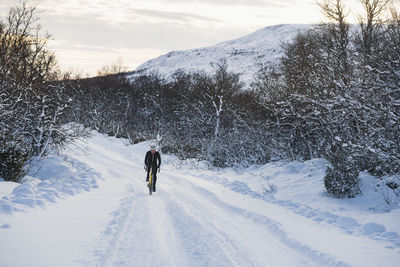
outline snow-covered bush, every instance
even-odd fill
[[[359,172],[351,157],[347,157],[342,153],[339,152],[336,156],[330,159],[332,166],[327,168],[326,174],[324,177],[324,184],[328,194],[334,197],[339,198],[352,198],[361,193],[359,186]]]
[[[29,158],[29,155],[24,150],[20,148],[16,145],[0,143],[0,177],[4,178],[7,181],[11,181],[18,182],[20,178],[22,178],[25,174],[24,166],[26,162]]]
[[[400,201],[400,176],[398,175],[392,175],[394,176],[385,177],[379,180],[378,184],[381,191],[388,206],[394,205],[398,205]]]

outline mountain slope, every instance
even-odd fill
[[[274,62],[279,59],[282,54],[281,44],[290,41],[296,34],[310,28],[310,25],[277,25],[264,28],[241,38],[219,43],[213,46],[187,50],[179,51],[174,51],[148,61],[139,66],[131,77],[141,74],[156,72],[167,78],[179,70],[186,72],[201,71],[201,70],[208,71],[212,70],[211,63],[219,62],[222,59],[226,59],[230,71],[241,74],[243,81],[250,81],[261,64],[269,64]]]

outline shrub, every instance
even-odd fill
[[[328,167],[324,180],[325,187],[329,195],[338,198],[352,198],[361,193],[361,191],[358,185],[359,181],[359,172],[355,165],[350,161],[345,161],[337,162],[333,163],[333,168]]]
[[[29,157],[28,153],[19,148],[15,146],[2,146],[2,150],[0,152],[0,177],[4,178],[7,181],[19,182],[19,181],[25,174],[24,170],[24,166]]]

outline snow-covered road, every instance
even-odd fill
[[[400,239],[395,224],[362,223],[361,217],[354,219],[339,211],[325,210],[299,202],[278,199],[255,188],[256,181],[250,172],[241,175],[231,172],[221,173],[205,170],[199,171],[192,167],[176,167],[172,156],[164,156],[156,192],[150,197],[144,179],[143,160],[148,144],[126,145],[120,140],[96,135],[89,140],[87,152],[69,153],[69,158],[80,161],[88,172],[98,176],[97,184],[83,192],[74,192],[58,198],[54,201],[24,209],[12,194],[3,193],[14,210],[22,210],[5,214],[5,205],[0,213],[0,266],[398,266],[400,259]],[[389,229],[378,230],[385,225]],[[369,228],[372,234],[366,235]],[[249,180],[241,179],[247,175]]]
[[[256,223],[246,215],[212,198],[207,197],[208,192],[182,180],[178,180],[172,175],[165,174],[163,178],[157,193],[150,197],[144,188],[142,178],[136,187],[141,189],[135,192],[135,197],[128,197],[121,202],[121,206],[118,212],[121,217],[120,221],[113,220],[109,225],[110,229],[114,223],[120,224],[111,245],[102,253],[101,262],[111,266],[121,265],[128,266],[313,266],[320,259],[304,256],[301,250],[294,249],[284,243],[263,223]]]
[[[104,157],[108,158],[113,152],[101,149],[95,153],[96,160],[87,162],[99,171],[97,164],[101,162],[102,176],[124,185],[118,207],[111,213],[110,220],[105,227],[94,250],[86,256],[85,264],[96,266],[212,266],[319,266],[323,263],[335,263],[333,259],[308,252],[307,248],[292,246],[282,241],[282,236],[276,232],[279,223],[269,222],[272,227],[268,227],[263,220],[259,222],[240,208],[236,208],[228,203],[217,198],[212,191],[221,192],[227,190],[222,186],[197,178],[195,169],[192,173],[185,171],[183,175],[167,162],[163,164],[158,183],[157,192],[150,196],[144,182],[145,174],[143,170],[142,158],[146,150],[146,146],[137,146],[138,152],[131,151],[131,158],[137,156],[133,161],[114,156],[110,163],[99,158],[104,150]],[[238,196],[245,202],[246,198]]]

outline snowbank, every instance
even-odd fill
[[[12,193],[13,189],[19,185],[19,183],[12,182],[6,181],[2,179],[0,179],[0,199],[9,194]]]
[[[365,236],[372,239],[388,242],[390,247],[400,249],[400,199],[388,187],[384,188],[386,179],[380,180],[365,172],[361,173],[360,187],[363,194],[351,199],[336,199],[328,196],[324,187],[323,177],[329,163],[323,159],[315,159],[304,162],[276,162],[267,164],[263,166],[255,166],[237,171],[230,169],[221,170],[217,172],[206,169],[201,163],[197,171],[197,176],[205,180],[220,184],[230,190],[256,199],[260,199],[289,210],[311,221],[329,225],[342,230],[348,235]],[[193,171],[193,167],[183,166],[181,172]]]
[[[48,203],[52,203],[59,199],[77,194],[83,191],[88,191],[99,186],[96,181],[99,177],[98,173],[83,163],[76,160],[69,159],[65,156],[54,156],[43,160],[39,163],[34,174],[24,177],[22,184],[0,181],[0,214],[11,214],[17,211],[23,211],[29,208],[42,207],[46,206]]]

